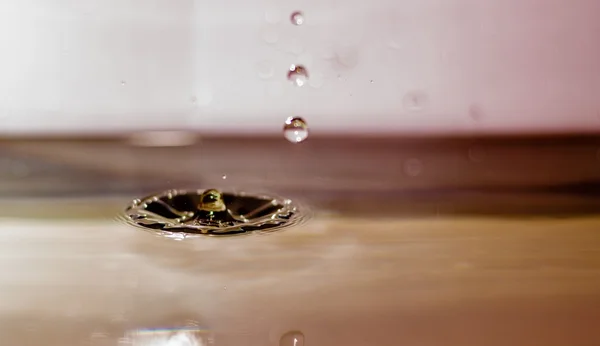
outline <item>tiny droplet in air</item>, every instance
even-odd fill
[[[296,25],[298,26],[303,24],[304,22],[304,18],[303,13],[299,11],[296,11],[292,13],[290,17],[292,24]]]
[[[225,175],[222,175],[222,179],[225,180],[227,179],[227,175],[223,174]]]
[[[124,86],[128,83],[127,82],[123,80],[120,82],[122,86]]]
[[[308,136],[308,127],[305,121],[300,117],[289,117],[285,122],[283,129],[284,135],[287,140],[293,143],[299,143],[304,141]]]
[[[404,107],[407,111],[414,112],[420,111],[427,106],[428,102],[428,97],[426,93],[422,91],[413,91],[408,93],[407,93],[403,99],[403,103]]]
[[[304,336],[302,332],[298,331],[291,331],[286,333],[281,337],[279,342],[279,346],[304,346]]]
[[[301,65],[291,65],[288,72],[287,77],[293,84],[299,87],[305,85],[308,79],[308,73],[305,67]]]

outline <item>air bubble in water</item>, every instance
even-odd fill
[[[279,346],[303,346],[304,344],[304,336],[302,332],[298,331],[291,331],[286,333],[281,337],[279,342]]]
[[[300,117],[289,117],[285,122],[283,130],[285,138],[289,141],[293,143],[299,143],[305,140],[308,136],[308,127],[305,121]]]
[[[295,85],[300,87],[306,84],[306,83],[308,79],[308,73],[305,67],[301,65],[291,65],[289,71],[287,75],[288,80],[289,80]]]
[[[299,11],[296,11],[291,14],[290,19],[292,23],[293,24],[298,26],[303,24],[304,22],[304,18],[303,13]]]

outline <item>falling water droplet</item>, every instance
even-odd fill
[[[294,25],[300,25],[304,24],[304,16],[301,11],[297,11],[291,14],[290,19]]]
[[[304,344],[304,336],[302,332],[298,331],[291,331],[286,333],[281,337],[279,342],[279,346],[303,346]]]
[[[308,127],[305,121],[300,117],[289,117],[285,122],[283,130],[285,138],[289,141],[293,143],[299,143],[304,141],[308,136]]]
[[[374,82],[374,80],[370,80],[370,83],[373,84]]]
[[[222,175],[222,179],[225,180],[227,179],[227,175],[223,174],[225,175]]]
[[[290,17],[292,24],[296,25],[298,26],[303,24],[304,22],[304,18],[303,13],[299,11],[296,11],[292,13]]]
[[[122,86],[124,86],[128,83],[124,80],[123,80],[120,82]]]
[[[308,79],[308,73],[305,67],[301,65],[291,65],[288,72],[287,77],[293,84],[300,87],[306,84],[306,83]]]

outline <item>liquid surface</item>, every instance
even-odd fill
[[[233,138],[204,136],[195,145],[182,147],[140,147],[121,139],[66,141],[3,141],[0,174],[0,334],[3,345],[127,345],[133,336],[164,342],[168,335],[198,341],[214,335],[214,346],[253,346],[278,345],[286,333],[297,330],[305,336],[304,345],[519,346],[597,346],[600,342],[597,322],[600,318],[600,161],[597,156],[600,137],[548,138],[327,138],[312,136],[300,146],[288,144],[280,138]],[[311,219],[280,232],[244,237],[203,237],[189,241],[171,241],[114,219],[132,199],[171,189],[194,191],[201,187],[238,195],[238,191],[265,191],[310,206]],[[199,332],[188,330],[191,318]],[[198,210],[199,199],[189,209]]]
[[[218,236],[227,236],[247,234],[251,232],[271,232],[293,224],[301,218],[298,209],[289,199],[279,199],[266,196],[257,196],[242,194],[223,193],[215,189],[193,191],[179,190],[171,190],[139,200],[134,200],[126,210],[128,221],[145,229],[156,231],[161,235],[179,240],[201,235]]]

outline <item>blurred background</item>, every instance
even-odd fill
[[[600,130],[600,42],[594,38],[600,29],[598,1],[525,0],[495,1],[451,0],[348,2],[337,0],[243,1],[143,0],[26,0],[0,3],[0,77],[0,135],[105,133],[144,129],[192,129],[204,132],[268,134],[278,133],[286,117],[297,114],[308,119],[313,133],[396,133],[439,134],[444,133],[587,132]],[[305,66],[309,77],[303,87],[297,87],[286,78],[291,64]],[[302,12],[302,24],[294,25],[290,17],[296,11]]]

